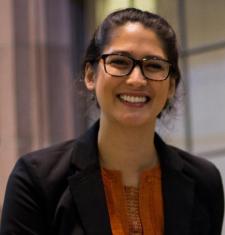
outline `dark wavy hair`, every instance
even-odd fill
[[[177,42],[176,35],[173,29],[165,19],[158,15],[147,11],[143,11],[135,8],[127,8],[120,10],[116,11],[108,15],[99,26],[96,30],[87,48],[84,59],[82,67],[82,77],[84,77],[85,69],[86,64],[89,63],[96,66],[96,58],[99,58],[103,52],[104,49],[110,41],[110,37],[113,30],[120,26],[124,25],[129,22],[139,23],[148,29],[152,30],[157,36],[161,42],[164,51],[168,59],[172,65],[171,69],[170,74],[171,79],[175,79],[176,89],[180,81],[181,77],[179,68],[178,63],[178,55]],[[171,110],[173,107],[173,100],[166,103],[164,110]]]

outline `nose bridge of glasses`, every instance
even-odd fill
[[[143,69],[143,60],[140,60],[132,59],[133,63],[133,65],[131,69],[130,73],[133,73],[133,69],[134,70],[138,69],[141,73],[144,79],[145,77]]]
[[[133,59],[132,61],[133,63],[131,68],[130,69],[128,82],[142,83],[146,81],[145,77],[142,67],[142,60],[137,60]]]

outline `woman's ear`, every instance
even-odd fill
[[[84,77],[86,88],[90,91],[96,90],[95,89],[95,74],[93,66],[89,63],[87,63],[85,67],[85,73]]]
[[[176,89],[176,82],[174,78],[172,77],[170,78],[168,79],[170,79],[169,90],[168,95],[168,99],[174,98],[172,97],[175,95]]]

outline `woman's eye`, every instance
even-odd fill
[[[113,59],[115,60],[111,60],[109,64],[111,65],[120,66],[128,66],[129,64],[126,60],[118,59]]]
[[[145,69],[150,70],[156,70],[156,71],[164,69],[163,68],[163,66],[161,64],[157,63],[149,63],[145,65]]]

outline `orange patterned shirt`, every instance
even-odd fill
[[[161,184],[161,172],[159,164],[155,168],[142,172],[140,176],[140,183],[138,188],[130,186],[124,186],[122,182],[122,177],[120,172],[118,171],[102,168],[102,174],[105,191],[106,195],[107,203],[110,219],[111,227],[113,235],[163,235],[164,222],[163,209],[163,204]]]

